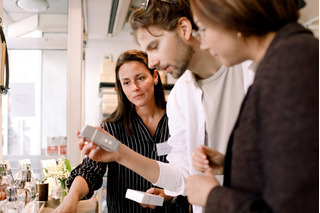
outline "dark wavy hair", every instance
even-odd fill
[[[241,32],[243,36],[249,36],[253,35],[258,36],[262,36],[269,32],[277,31],[289,22],[296,22],[299,17],[299,9],[301,0],[230,0],[226,1],[222,0],[190,0],[192,11],[202,20],[204,24],[211,25],[220,26],[226,29],[233,31]]]
[[[177,28],[178,21],[181,17],[185,17],[189,19],[192,25],[193,29],[198,29],[194,22],[192,17],[189,0],[173,0],[169,1],[153,0],[149,0],[149,4],[145,12],[142,8],[140,8],[135,10],[130,16],[129,21],[133,30],[133,33],[136,37],[136,31],[142,28],[148,30],[149,27],[154,26],[158,27],[167,31],[171,31]]]
[[[134,135],[131,123],[132,116],[135,111],[135,105],[130,102],[124,93],[121,84],[119,77],[119,71],[122,65],[129,62],[136,61],[142,63],[150,72],[153,76],[155,69],[148,69],[148,60],[147,55],[145,52],[138,50],[129,50],[122,53],[117,60],[115,70],[116,82],[115,86],[116,86],[117,95],[118,99],[118,103],[117,107],[114,112],[105,119],[104,122],[118,122],[124,125],[129,135],[132,136]],[[162,109],[165,109],[166,105],[164,90],[163,85],[160,76],[158,78],[158,83],[154,86],[154,90],[155,102],[156,106]]]

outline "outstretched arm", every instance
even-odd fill
[[[78,144],[82,154],[86,155],[91,159],[96,161],[105,162],[110,162],[114,161],[130,169],[146,179],[152,183],[156,183],[159,177],[160,171],[158,164],[155,160],[148,158],[134,151],[125,145],[121,143],[117,151],[115,152],[109,152],[101,148],[93,143],[94,142],[87,141],[79,136],[79,131],[78,135],[80,139]],[[106,134],[110,134],[104,130],[97,127],[96,128],[100,130],[98,131],[102,131]]]
[[[84,178],[80,176],[77,176],[70,187],[68,195],[64,198],[64,200],[53,212],[53,213],[68,212],[76,212],[77,210],[77,206],[78,202],[88,194],[89,190],[88,184]]]

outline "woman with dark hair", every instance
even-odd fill
[[[205,175],[193,175],[188,178],[186,186],[189,201],[193,204],[205,206],[207,212],[291,212],[318,212],[319,204],[319,67],[319,43],[312,33],[297,22],[299,15],[299,7],[304,5],[304,1],[284,0],[190,0],[195,22],[200,29],[193,34],[200,36],[201,42],[201,48],[208,51],[221,60],[224,65],[230,66],[249,59],[254,61],[255,79],[243,102],[237,122],[230,137],[226,155],[224,161],[222,155],[207,147],[199,147],[194,151],[193,164],[198,171],[205,172]],[[220,186],[212,172],[224,166],[220,171],[224,171],[224,186]]]
[[[116,88],[118,99],[118,105],[115,111],[106,119],[101,123],[101,128],[107,131],[124,144],[137,152],[149,158],[164,162],[166,162],[166,155],[157,155],[157,144],[166,141],[169,136],[167,115],[165,111],[166,105],[165,97],[162,83],[157,70],[148,68],[148,63],[147,54],[138,50],[128,50],[120,55],[117,61],[115,70],[116,78]],[[146,191],[153,187],[151,183],[135,173],[115,162],[108,163],[98,162],[86,157],[81,164],[72,171],[67,183],[70,190],[63,203],[57,208],[56,212],[76,212],[76,205],[80,199],[88,199],[93,195],[94,191],[99,189],[102,184],[104,175],[108,169],[107,184],[107,205],[109,213],[134,212],[188,212],[189,206],[186,197],[179,197],[179,203],[165,202],[162,207],[144,206],[125,198],[127,188],[142,191]],[[166,201],[172,198],[163,194]]]
[[[135,103],[135,98],[131,99],[131,97],[126,94],[127,89],[130,82],[126,81],[121,82],[119,72],[121,67],[126,64],[127,72],[131,71],[133,69],[130,64],[140,62],[139,65],[143,64],[145,68],[149,70],[151,76],[154,76],[155,80],[153,90],[152,99],[154,99],[154,103],[152,103],[156,109],[156,110],[160,111],[157,115],[155,111],[152,117],[155,115],[159,116],[164,114],[166,106],[166,102],[162,83],[158,73],[155,69],[148,69],[148,62],[146,53],[138,50],[129,50],[120,55],[117,61],[115,70],[116,80],[116,87],[118,100],[118,104],[116,109],[109,117],[105,119],[104,123],[109,122],[121,122],[125,127],[129,135],[133,136],[133,128],[131,120],[138,107]],[[156,125],[149,124],[148,128],[152,135],[154,135]],[[147,108],[149,112],[151,109]],[[153,123],[157,125],[157,122]],[[147,125],[147,121],[145,124]]]

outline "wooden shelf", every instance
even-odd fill
[[[99,84],[99,88],[109,87],[110,88],[115,87],[115,83],[105,82],[100,82]],[[173,88],[174,84],[165,84],[163,85],[165,90],[171,90]]]

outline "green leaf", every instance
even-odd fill
[[[65,159],[66,170],[67,169],[70,173],[71,171],[71,166],[69,161],[66,157]]]

